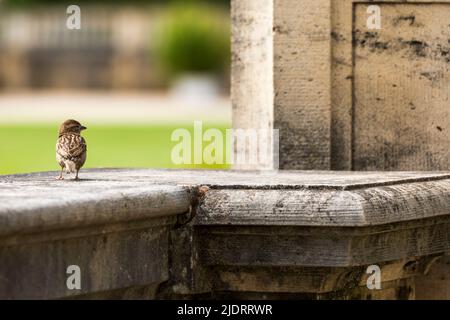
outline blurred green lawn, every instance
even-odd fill
[[[115,125],[88,125],[88,130],[84,131],[83,135],[87,141],[88,147],[88,155],[85,168],[104,167],[131,167],[154,168],[198,168],[221,169],[227,168],[226,165],[188,165],[181,166],[173,164],[171,160],[171,150],[178,143],[171,141],[171,133],[178,128],[187,128],[193,137],[193,124],[182,125],[172,124],[157,125],[131,125],[127,126]],[[60,170],[55,158],[55,146],[57,137],[58,125],[0,125],[0,174],[8,174],[55,170]],[[216,125],[212,124],[203,124],[203,130],[213,127],[219,129],[224,133],[229,126],[225,124]]]

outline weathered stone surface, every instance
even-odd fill
[[[312,1],[300,0],[273,0],[262,2],[260,8],[265,12],[264,23],[243,23],[238,19],[234,19],[235,31],[232,35],[241,46],[235,46],[233,50],[236,56],[264,57],[264,63],[257,59],[233,60],[233,79],[242,79],[233,86],[240,88],[233,91],[233,103],[234,121],[245,128],[258,128],[258,124],[280,130],[280,169],[353,170],[446,170],[450,169],[448,129],[450,125],[450,112],[448,107],[450,75],[448,66],[450,33],[447,26],[450,4],[448,0],[409,1],[395,0],[384,1],[328,0]],[[381,30],[369,30],[366,23],[369,16],[366,9],[374,3],[381,8]],[[234,17],[240,17],[251,0],[235,0]],[[249,41],[266,30],[271,23],[274,35],[264,37],[264,42]],[[253,12],[249,12],[246,21],[251,21]],[[239,39],[250,39],[244,44]],[[251,68],[243,67],[248,62]]]
[[[424,4],[394,4],[380,4],[383,25],[381,30],[368,30],[366,25],[367,15],[367,4],[357,4],[354,9],[355,17],[353,45],[354,45],[354,117],[353,132],[354,157],[353,170],[445,170],[450,168],[450,141],[449,137],[450,109],[448,104],[450,88],[450,31],[448,27],[448,18],[450,14],[450,3],[442,3]]]
[[[450,211],[449,194],[450,182],[448,179],[434,182],[421,182],[393,185],[384,185],[352,190],[326,190],[308,189],[288,190],[282,187],[267,190],[255,188],[240,190],[225,188],[210,190],[199,208],[202,214],[197,216],[196,220],[198,224],[228,225],[268,225],[273,226],[280,225],[303,226],[366,226],[383,225],[396,222],[442,216],[446,216]]]
[[[275,99],[272,107],[274,111],[274,128],[280,130],[280,169],[304,169],[326,170],[330,168],[331,77],[330,79],[331,67],[330,63],[331,57],[330,34],[331,24],[331,0],[304,1],[292,0],[273,0],[271,4],[274,8],[274,22],[273,55],[274,67],[273,71]]]
[[[16,178],[7,176],[0,178],[0,236],[12,234],[44,231],[96,225],[96,224],[115,223],[126,221],[172,215],[188,211],[190,198],[185,189],[175,186],[156,186],[136,181],[116,181],[106,173],[98,175],[94,178],[87,178],[79,182],[69,180],[61,182],[55,181],[53,175],[37,176],[31,176],[27,180],[26,176]]]
[[[410,226],[405,230],[394,229],[390,230],[366,229],[359,232],[349,232],[345,229],[331,228],[292,228],[282,227],[274,228],[252,227],[202,228],[202,249],[203,257],[208,264],[214,265],[291,266],[310,266],[345,267],[367,265],[417,256],[430,255],[445,252],[450,245],[450,240],[448,236],[450,229],[449,220],[440,224],[432,224],[428,226]]]
[[[169,226],[174,225],[174,217],[136,223],[127,222],[120,225],[112,225],[93,227],[89,230],[79,229],[73,229],[69,231],[49,232],[0,239],[0,299],[43,299],[69,297],[81,295],[98,294],[128,288],[144,286],[156,286],[169,279],[169,236]],[[70,265],[75,265],[80,268],[81,290],[69,290],[65,282],[69,276],[66,272]]]
[[[252,293],[257,298],[270,297],[271,294],[278,298],[323,299],[413,299],[415,294],[412,277],[420,275],[430,258],[419,260],[401,260],[380,264],[382,277],[381,290],[367,290],[366,283],[368,275],[365,267],[354,268],[298,267],[255,267],[241,266],[237,267],[217,266],[212,268],[212,274],[216,281],[217,285],[215,289],[219,292],[239,292]],[[410,270],[404,265],[413,265],[418,268]]]
[[[154,186],[147,182],[115,180],[113,171],[78,181],[55,181],[53,173],[16,176],[0,176],[0,299],[28,298],[32,299],[55,298],[77,296],[138,298],[138,294],[150,298],[155,296],[156,288],[163,282],[169,279],[169,233],[177,221],[177,216],[189,212],[190,200],[189,189],[173,186]],[[81,290],[68,290],[66,284],[66,270],[69,265],[78,265],[81,271]]]
[[[54,181],[55,172],[0,177],[0,298],[31,298],[88,297],[95,298],[266,297],[269,292],[276,297],[321,298],[414,298],[416,292],[413,277],[425,273],[436,259],[450,250],[450,173],[391,172],[387,173],[288,171],[281,172],[158,170],[85,170],[81,181]],[[382,273],[383,290],[374,292],[364,286],[366,266],[379,263]],[[82,290],[71,291],[66,288],[66,267],[73,264],[80,266],[82,273]]]
[[[415,279],[415,283],[417,290],[416,298],[420,300],[433,300],[435,299],[450,300],[450,276],[449,272],[450,268],[450,253],[443,256],[432,265],[430,267],[425,274],[420,276]]]
[[[247,0],[245,1],[231,1],[232,29],[232,59],[231,84],[233,115],[233,127],[237,129],[260,129],[269,130],[273,129],[273,103],[274,99],[273,82],[273,58],[273,13],[272,0]],[[260,163],[258,167],[248,168],[241,165],[241,169],[273,168],[273,162],[267,163]]]
[[[448,129],[450,122],[449,107],[449,30],[447,24],[450,1],[433,0],[419,1],[387,0],[383,1],[355,0],[292,1],[272,0],[261,2],[261,9],[265,12],[264,23],[243,23],[238,19],[234,20],[233,39],[251,39],[272,25],[273,35],[264,37],[264,42],[248,41],[232,50],[238,56],[265,57],[261,60],[233,60],[233,78],[242,79],[233,93],[234,120],[245,128],[257,128],[257,123],[280,130],[280,169],[384,170],[446,170],[450,169]],[[290,185],[270,186],[267,191],[253,185],[240,191],[223,188],[212,189],[199,208],[202,214],[197,216],[197,223],[211,232],[217,241],[227,241],[227,232],[217,226],[243,226],[232,230],[238,234],[247,225],[254,226],[248,234],[229,240],[238,248],[255,239],[259,231],[268,236],[267,244],[275,250],[289,250],[288,240],[279,242],[277,237],[262,227],[268,225],[287,225],[299,227],[314,220],[316,227],[356,224],[369,233],[357,238],[357,244],[352,241],[336,242],[343,247],[336,251],[342,263],[362,263],[369,257],[355,248],[367,245],[379,248],[371,252],[376,259],[400,258],[411,254],[442,251],[448,242],[448,223],[440,219],[448,214],[448,182],[444,182],[431,193],[426,182],[396,185],[348,185],[345,192],[326,187],[319,193],[309,186],[300,191]],[[446,285],[436,279],[450,270],[445,262],[437,262],[434,271],[420,279],[418,297],[438,298],[447,297]],[[378,5],[381,10],[381,30],[368,30],[368,5]],[[393,286],[389,296],[414,297],[414,287],[409,278],[400,291]],[[206,261],[226,260],[219,250],[234,250],[217,245],[214,250],[205,252]],[[251,0],[234,0],[233,17],[240,17]],[[404,227],[411,216],[430,221],[430,225]],[[329,254],[317,249],[309,252],[313,257],[310,261]],[[385,225],[386,229],[375,236],[373,225]],[[433,217],[435,210],[427,205],[432,202],[443,215]],[[355,249],[357,253],[347,260],[342,256]],[[428,286],[435,288],[436,295],[422,291]],[[223,263],[237,263],[239,258],[235,255]],[[304,251],[293,254],[305,263]],[[391,242],[399,243],[399,250],[392,250]],[[246,20],[250,21],[254,12],[249,12]],[[261,250],[253,250],[250,260]],[[434,191],[444,193],[435,198]],[[328,204],[338,211],[327,210]],[[271,98],[261,103],[262,96]],[[262,260],[266,262],[271,259],[266,255]],[[248,62],[252,68],[243,68]],[[414,233],[416,240],[409,242]]]

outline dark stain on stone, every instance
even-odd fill
[[[417,158],[416,157],[421,154],[420,146],[408,144],[404,144],[399,141],[400,133],[395,133],[395,138],[391,141],[386,140],[376,145],[374,145],[370,151],[368,150],[364,153],[359,152],[354,161],[354,166],[355,170],[400,170],[405,160]]]
[[[344,59],[339,58],[335,57],[334,56],[333,60],[336,64],[343,65],[351,67],[352,65],[344,60]]]
[[[415,260],[414,261],[410,261],[405,264],[403,268],[404,270],[408,272],[413,273],[417,271],[419,266],[419,262]]]
[[[336,41],[345,41],[346,39],[343,35],[333,31],[333,32],[330,33],[332,39]]]
[[[290,30],[286,29],[281,26],[274,26],[273,28],[273,32],[280,34],[289,34]]]
[[[373,51],[374,50],[380,49],[385,50],[389,48],[389,43],[379,41],[379,34],[376,32],[363,32],[363,33],[359,30],[355,30],[353,33],[353,46],[368,47]]]
[[[406,22],[405,21],[409,22],[410,27],[411,26],[415,24],[416,20],[416,19],[415,15],[414,15],[410,14],[412,15],[402,16],[397,17],[399,18],[394,19],[393,23],[395,26],[402,22]]]
[[[397,298],[400,300],[406,300],[410,299],[411,295],[413,291],[413,289],[409,286],[402,286],[397,289]]]
[[[432,71],[428,72],[422,72],[419,74],[423,77],[427,78],[431,83],[433,87],[438,85],[438,84],[444,77],[444,73],[441,71]]]
[[[436,129],[441,132],[443,131],[443,128],[439,126],[436,126]]]
[[[427,56],[426,52],[426,48],[430,47],[429,46],[426,42],[416,40],[413,40],[409,41],[404,42],[411,47],[416,55],[420,57],[425,57]]]
[[[283,200],[281,199],[277,201],[275,205],[274,211],[276,211],[276,209],[283,208],[284,206]]]
[[[304,170],[316,168],[321,169],[329,168],[329,162],[328,151],[323,143],[317,143],[317,136],[322,137],[327,135],[329,130],[325,123],[308,129],[301,127],[300,128],[294,127],[296,123],[278,119],[273,126],[279,130],[280,147],[279,158],[280,169],[304,169]]]
[[[444,58],[447,63],[450,63],[450,48],[448,47],[444,47],[439,44],[437,46],[437,50],[436,50],[438,55],[440,55],[440,57]]]
[[[423,41],[416,39],[405,39],[401,37],[388,39],[381,39],[379,32],[363,32],[357,29],[353,33],[353,46],[356,47],[366,48],[372,52],[393,54],[399,51],[404,50],[409,51],[410,55],[421,58],[427,58],[435,60],[443,60],[447,63],[450,63],[450,48],[445,44],[440,43],[431,45],[425,41]]]
[[[424,77],[433,82],[439,81],[442,77],[443,76],[441,72],[421,72],[420,75]]]

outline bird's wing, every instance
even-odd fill
[[[86,143],[83,137],[79,135],[71,134],[73,135],[65,135],[61,136],[58,140],[57,147],[57,153],[63,158],[68,159],[72,159],[81,157],[85,153],[86,149]]]

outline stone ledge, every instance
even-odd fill
[[[380,186],[362,187],[350,191],[346,190],[315,190],[307,189],[291,190],[282,188],[265,190],[257,189],[226,189],[210,190],[199,208],[201,214],[196,216],[196,223],[200,225],[255,225],[338,226],[359,227],[388,224],[403,221],[422,219],[448,215],[450,211],[450,179],[424,182],[396,183],[391,185],[386,183]]]
[[[189,210],[191,198],[190,191],[201,186],[208,186],[212,189],[201,207],[203,214],[197,218],[197,224],[261,224],[359,226],[390,223],[449,214],[450,208],[449,194],[450,184],[450,173],[419,173],[397,172],[384,173],[368,172],[340,172],[284,171],[279,172],[215,171],[205,172],[189,170],[122,170],[118,169],[104,170],[84,170],[84,179],[80,181],[54,181],[55,172],[0,177],[0,236],[11,234],[62,228],[68,228],[142,219],[159,216],[180,214]]]
[[[101,181],[63,182],[63,184],[51,181],[36,181],[35,183],[5,182],[0,177],[0,237],[21,233],[42,232],[51,230],[87,227],[94,225],[109,224],[157,217],[175,215],[189,211],[190,201],[189,192],[184,188],[173,186],[155,186],[148,184],[129,182]]]
[[[450,249],[450,173],[368,172],[273,172],[97,169],[83,171],[82,181],[54,181],[55,172],[0,177],[0,298],[107,297],[121,295],[130,297],[146,291],[146,298],[185,297],[209,294],[235,296],[267,292],[309,297],[364,297],[364,266],[378,263],[388,274],[384,284],[389,295],[377,294],[381,297],[413,297],[414,276],[427,272],[430,264]],[[65,286],[65,267],[77,263],[85,273],[82,291],[69,291]],[[414,272],[407,269],[417,264]],[[296,273],[302,276],[294,281]]]

